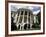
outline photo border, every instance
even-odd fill
[[[5,3],[5,36],[17,36],[28,35],[36,35],[41,34],[45,34],[45,3],[41,2],[32,2],[20,1],[10,1],[6,0]],[[8,32],[8,4],[9,2],[14,3],[22,3],[33,4],[38,4],[43,5],[43,32],[39,33],[32,33],[20,34],[15,34],[9,35]]]

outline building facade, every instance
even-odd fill
[[[32,11],[30,9],[20,8],[18,9],[16,14],[14,13],[15,14],[14,21],[13,21],[17,27],[17,30],[28,30],[32,29],[33,21],[34,19]]]

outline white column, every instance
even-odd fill
[[[24,29],[23,25],[24,27],[24,21],[25,11],[23,11],[23,16],[22,23],[21,27],[22,25],[22,31]]]
[[[28,21],[29,16],[29,12],[27,10],[27,24],[29,23],[29,19]],[[27,26],[27,31],[28,29],[28,24]]]
[[[17,13],[14,18],[14,23],[18,22],[17,21],[18,13]],[[15,23],[15,25],[16,25],[16,24]]]
[[[30,13],[30,29],[32,29],[32,20],[33,22],[32,18],[33,20],[32,16],[33,17]]]
[[[34,15],[34,23],[36,23],[36,15]]]
[[[31,28],[31,13],[30,15],[30,30]]]
[[[14,18],[14,14],[13,12],[11,16]]]
[[[20,13],[18,17],[18,20],[16,26],[17,24],[17,28],[19,26],[19,22],[21,14],[21,10]],[[21,31],[21,28],[20,29]]]

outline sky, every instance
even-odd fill
[[[11,11],[17,11],[17,9],[22,8],[24,8],[32,10],[33,14],[37,14],[36,15],[40,12],[41,8],[38,6],[25,6],[15,5],[17,6],[11,5]]]

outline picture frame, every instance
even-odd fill
[[[42,2],[7,1],[5,2],[5,34],[6,36],[38,35],[38,34],[45,34],[45,3]],[[18,27],[19,29],[16,29],[16,27],[15,27],[15,29],[14,28],[12,28],[13,25],[12,24],[13,24],[13,22],[11,22],[11,19],[13,20],[11,17],[14,16],[14,14],[16,15],[16,13],[14,13],[14,12],[12,13],[12,11],[15,11],[18,10],[18,12],[20,11],[18,9],[19,9],[23,11],[23,7],[25,11],[28,11],[28,9],[31,9],[29,11],[31,10],[34,11],[34,13],[33,12],[31,13],[32,17],[31,17],[34,20],[33,16],[34,17],[34,14],[35,14],[35,16],[37,16],[37,18],[39,18],[40,19],[40,21],[38,19],[39,23],[34,23],[34,21],[33,21],[33,25],[31,26],[32,28],[31,29],[25,29],[23,28],[23,25],[21,30],[21,25],[20,28]],[[16,26],[17,24],[22,24],[15,21],[14,23],[16,23]],[[41,24],[39,26],[37,26],[37,24]],[[25,10],[25,7],[27,10]],[[27,28],[24,24],[25,27]],[[37,14],[39,12],[39,14]],[[19,13],[19,15],[21,14]],[[36,24],[36,26],[34,24]],[[26,14],[24,15],[25,16]],[[26,16],[29,17],[29,16]],[[16,19],[13,19],[16,20]],[[38,16],[40,16],[38,17]],[[26,19],[25,20],[26,21]],[[29,20],[29,21],[31,21]],[[38,11],[37,11],[38,10]],[[39,11],[40,11],[40,12]],[[36,13],[37,12],[37,13]],[[28,13],[27,13],[28,14]],[[29,13],[30,14],[30,13]],[[17,16],[18,17],[18,16]],[[20,17],[20,16],[19,16]],[[40,18],[39,17],[40,17]],[[11,25],[12,25],[12,26]],[[36,27],[36,28],[35,27]],[[38,28],[37,28],[38,27]]]

